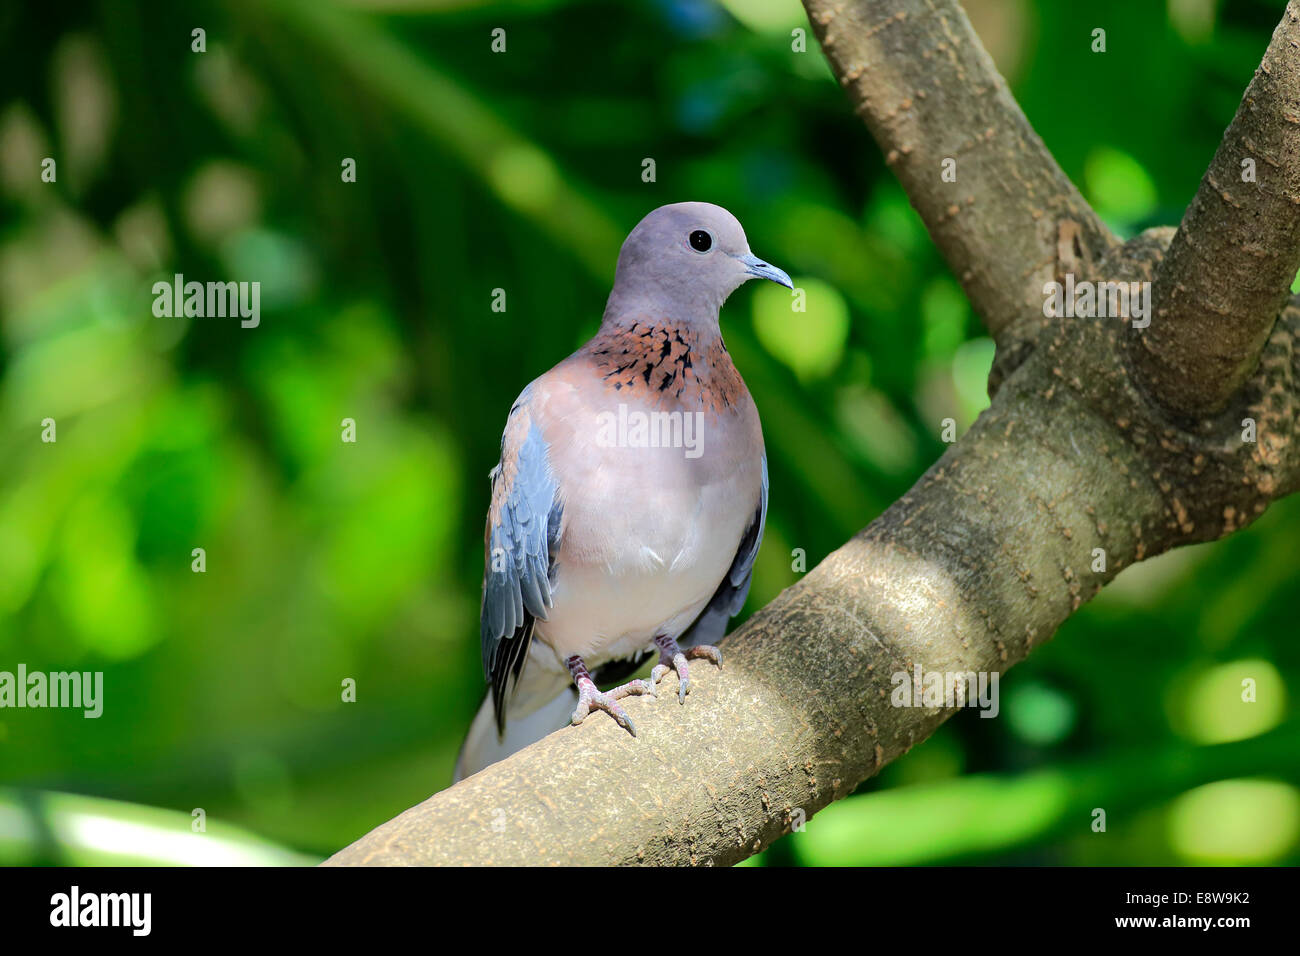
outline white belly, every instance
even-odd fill
[[[563,668],[566,658],[577,653],[592,668],[650,647],[657,634],[678,638],[703,610],[729,569],[759,501],[761,450],[748,448],[741,460],[686,460],[679,449],[625,449],[589,463],[582,478],[581,510],[566,501],[553,601],[547,622],[537,622],[537,633],[556,658],[552,666]]]

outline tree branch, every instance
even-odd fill
[[[978,314],[1001,346],[1015,321],[1026,314],[1041,316],[1044,284],[1057,276],[1058,250],[1063,228],[1087,260],[1096,261],[1115,240],[1067,178],[1027,120],[956,0],[803,0],[808,16],[836,75],[871,132]],[[955,160],[956,182],[943,181],[944,161]]]
[[[1150,327],[1131,341],[1133,364],[1140,381],[1158,403],[1177,417],[1190,418],[1219,411],[1252,371],[1300,266],[1300,62],[1300,6],[1291,1],[1180,225],[1153,288],[1154,313]]]

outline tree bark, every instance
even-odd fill
[[[1058,250],[1064,229],[1082,257],[1094,262],[1115,240],[1055,161],[1029,123],[956,0],[904,0],[846,3],[835,0],[804,0],[809,19],[838,80],[843,85],[973,305],[1000,346],[1017,320],[1042,308],[1042,286],[1057,274]]]
[[[1034,135],[956,4],[943,0],[805,0],[836,71],[1000,345],[991,406],[898,502],[725,640],[726,670],[697,663],[685,707],[671,693],[625,702],[640,731],[633,739],[607,720],[566,729],[414,807],[333,856],[328,864],[734,864],[787,832],[799,812],[808,817],[923,740],[958,708],[892,706],[895,676],[926,672],[1006,672],[1123,568],[1180,544],[1216,539],[1247,524],[1300,483],[1300,458],[1295,439],[1300,308],[1291,303],[1278,319],[1278,299],[1236,284],[1239,249],[1200,267],[1217,298],[1251,332],[1232,346],[1242,379],[1213,413],[1173,423],[1129,369],[1130,339],[1173,319],[1156,310],[1151,329],[1139,330],[1116,318],[1044,318],[1042,285],[1067,268],[1082,278],[1150,282],[1184,268],[1165,260],[1172,229],[1153,230],[1121,246],[1104,230]],[[1271,216],[1275,194],[1261,189],[1234,197],[1246,208]],[[1272,257],[1294,257],[1290,232],[1267,232]],[[940,176],[940,160],[958,156],[959,200]],[[1242,108],[1285,113],[1284,97],[1260,97]],[[1295,152],[1274,153],[1279,178],[1294,176]],[[1293,57],[1270,64],[1279,88],[1296,69]],[[1193,234],[1203,221],[1190,213],[1181,230]],[[1169,336],[1151,337],[1145,346],[1159,352]],[[1255,441],[1240,424],[1255,421]]]
[[[1146,334],[1131,338],[1135,371],[1148,393],[1171,414],[1187,419],[1219,411],[1249,376],[1300,267],[1300,74],[1295,65],[1300,52],[1300,8],[1291,0],[1171,244],[1155,285],[1156,317]]]

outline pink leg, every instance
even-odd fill
[[[571,719],[574,725],[580,724],[592,710],[601,710],[607,713],[622,727],[635,737],[637,732],[631,719],[617,701],[625,696],[654,694],[653,684],[637,679],[604,692],[600,691],[594,683],[586,666],[580,656],[574,654],[566,662],[579,693],[579,701]]]
[[[659,635],[653,641],[660,651],[660,663],[653,668],[650,679],[650,684],[656,686],[669,670],[675,670],[679,680],[679,702],[684,704],[684,700],[691,687],[687,660],[691,658],[707,658],[721,669],[722,657],[720,650],[712,645],[699,645],[682,650],[675,640],[664,635]]]

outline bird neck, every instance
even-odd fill
[[[748,393],[731,359],[716,323],[710,329],[691,324],[680,324],[664,318],[641,317],[612,322],[607,316],[598,334],[581,350],[605,384],[623,400],[642,401],[655,405],[719,411],[737,407]]]
[[[650,269],[643,268],[635,271],[619,270],[608,297],[602,322],[628,324],[645,316],[671,316],[674,325],[717,331],[720,309],[736,286],[724,287],[706,283],[675,281]]]

